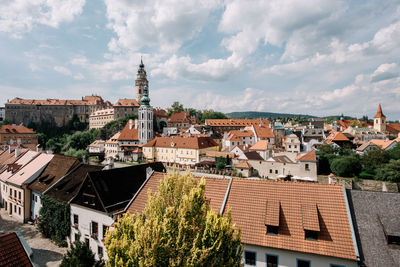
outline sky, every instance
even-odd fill
[[[113,103],[120,98],[135,98],[134,82],[141,56],[147,69],[151,102],[152,106],[166,108],[176,101],[197,109],[212,109],[224,112],[243,111],[263,111],[308,114],[319,116],[342,114],[360,117],[364,115],[373,117],[380,102],[388,120],[400,120],[400,1],[364,1],[310,0],[306,1],[276,0],[226,0],[140,0],[1,0],[0,5],[0,106],[15,97],[41,99],[51,98],[79,99],[83,96],[96,94]]]

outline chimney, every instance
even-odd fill
[[[21,153],[20,148],[18,145],[15,149],[15,158],[18,158]]]
[[[139,120],[135,119],[135,129],[139,128],[138,127],[138,121]]]
[[[131,130],[133,126],[133,122],[132,119],[129,119],[129,130]]]

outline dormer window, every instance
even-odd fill
[[[279,230],[280,212],[280,202],[278,201],[268,201],[266,204],[265,224],[266,228],[266,234],[269,235],[274,235],[274,236],[278,235]]]
[[[400,246],[400,236],[390,235],[387,236],[387,241],[389,245],[395,245]]]
[[[302,220],[303,224],[303,228],[305,235],[305,240],[316,241],[318,240],[318,236],[320,231],[320,226],[318,213],[318,209],[316,204],[302,204],[301,206]]]

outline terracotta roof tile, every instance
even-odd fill
[[[341,185],[313,184],[297,182],[276,182],[252,179],[233,179],[225,210],[231,207],[232,220],[242,231],[242,243],[288,250],[356,260],[356,258],[343,190]],[[302,205],[317,205],[320,218],[320,230],[317,241],[305,240],[305,235],[303,227]],[[281,210],[279,225],[279,231],[277,236],[266,235],[265,216],[266,203],[270,201],[280,202]]]
[[[36,134],[34,130],[26,127],[22,125],[2,125],[0,129],[0,134]]]
[[[320,225],[318,217],[318,212],[316,204],[315,204],[306,203],[301,205],[303,228],[305,230],[318,231],[319,233],[320,229]]]
[[[140,106],[136,99],[129,99],[123,98],[125,99],[119,99],[114,105],[114,106],[119,107],[138,107]]]
[[[175,136],[173,137],[157,137],[146,144],[142,146],[145,147],[173,147],[180,148],[197,149],[201,149],[218,146],[218,144],[210,137],[196,137],[198,136],[190,137],[185,137]]]
[[[266,208],[265,221],[265,225],[278,226],[279,226],[280,216],[280,204],[278,201],[272,200],[266,202]]]
[[[175,123],[180,123],[184,122],[194,124],[199,124],[200,122],[197,117],[193,116],[190,116],[190,112],[188,111],[180,111],[182,112],[177,112],[172,115],[168,120],[168,122]]]
[[[261,124],[265,126],[269,126],[270,123],[269,120],[261,119],[206,119],[204,124],[211,126],[232,126],[236,127],[241,126],[248,126],[262,123]]]
[[[15,232],[11,232],[6,234],[0,235],[0,266],[5,267],[12,267],[19,266],[17,267],[33,266],[30,259],[27,254],[24,247],[21,242],[19,238]]]
[[[371,143],[378,146],[382,149],[384,150],[395,142],[397,141],[393,140],[390,140],[386,141],[388,140],[376,139],[371,139],[370,142]]]
[[[269,144],[268,140],[259,140],[258,142],[248,149],[251,150],[263,150],[263,151],[268,149],[268,144]]]
[[[315,150],[312,150],[307,153],[303,155],[301,155],[298,159],[298,160],[303,161],[315,161],[317,160]]]
[[[130,127],[129,120],[121,132],[118,138],[118,140],[130,140],[135,141],[139,140],[139,131],[138,126],[135,130],[135,122],[132,122],[132,126],[131,130]]]
[[[249,169],[253,167],[246,161],[242,161],[234,166],[237,168],[240,168]]]
[[[386,126],[386,130],[391,134],[397,136],[400,132],[400,123],[387,123]]]
[[[84,106],[91,105],[105,105],[104,101],[103,100],[100,96],[86,96],[81,100],[71,100],[51,99],[39,100],[29,99],[15,98],[12,100],[6,103],[7,104],[12,104],[33,105],[45,105],[47,106],[52,105],[50,106],[59,105],[86,105]]]

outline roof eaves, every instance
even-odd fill
[[[344,184],[342,186],[342,190],[346,206],[346,210],[348,217],[352,237],[353,245],[355,252],[355,256],[356,254],[357,261],[360,261],[360,255],[356,239],[354,226],[351,214],[350,209],[349,203],[346,191]]]

